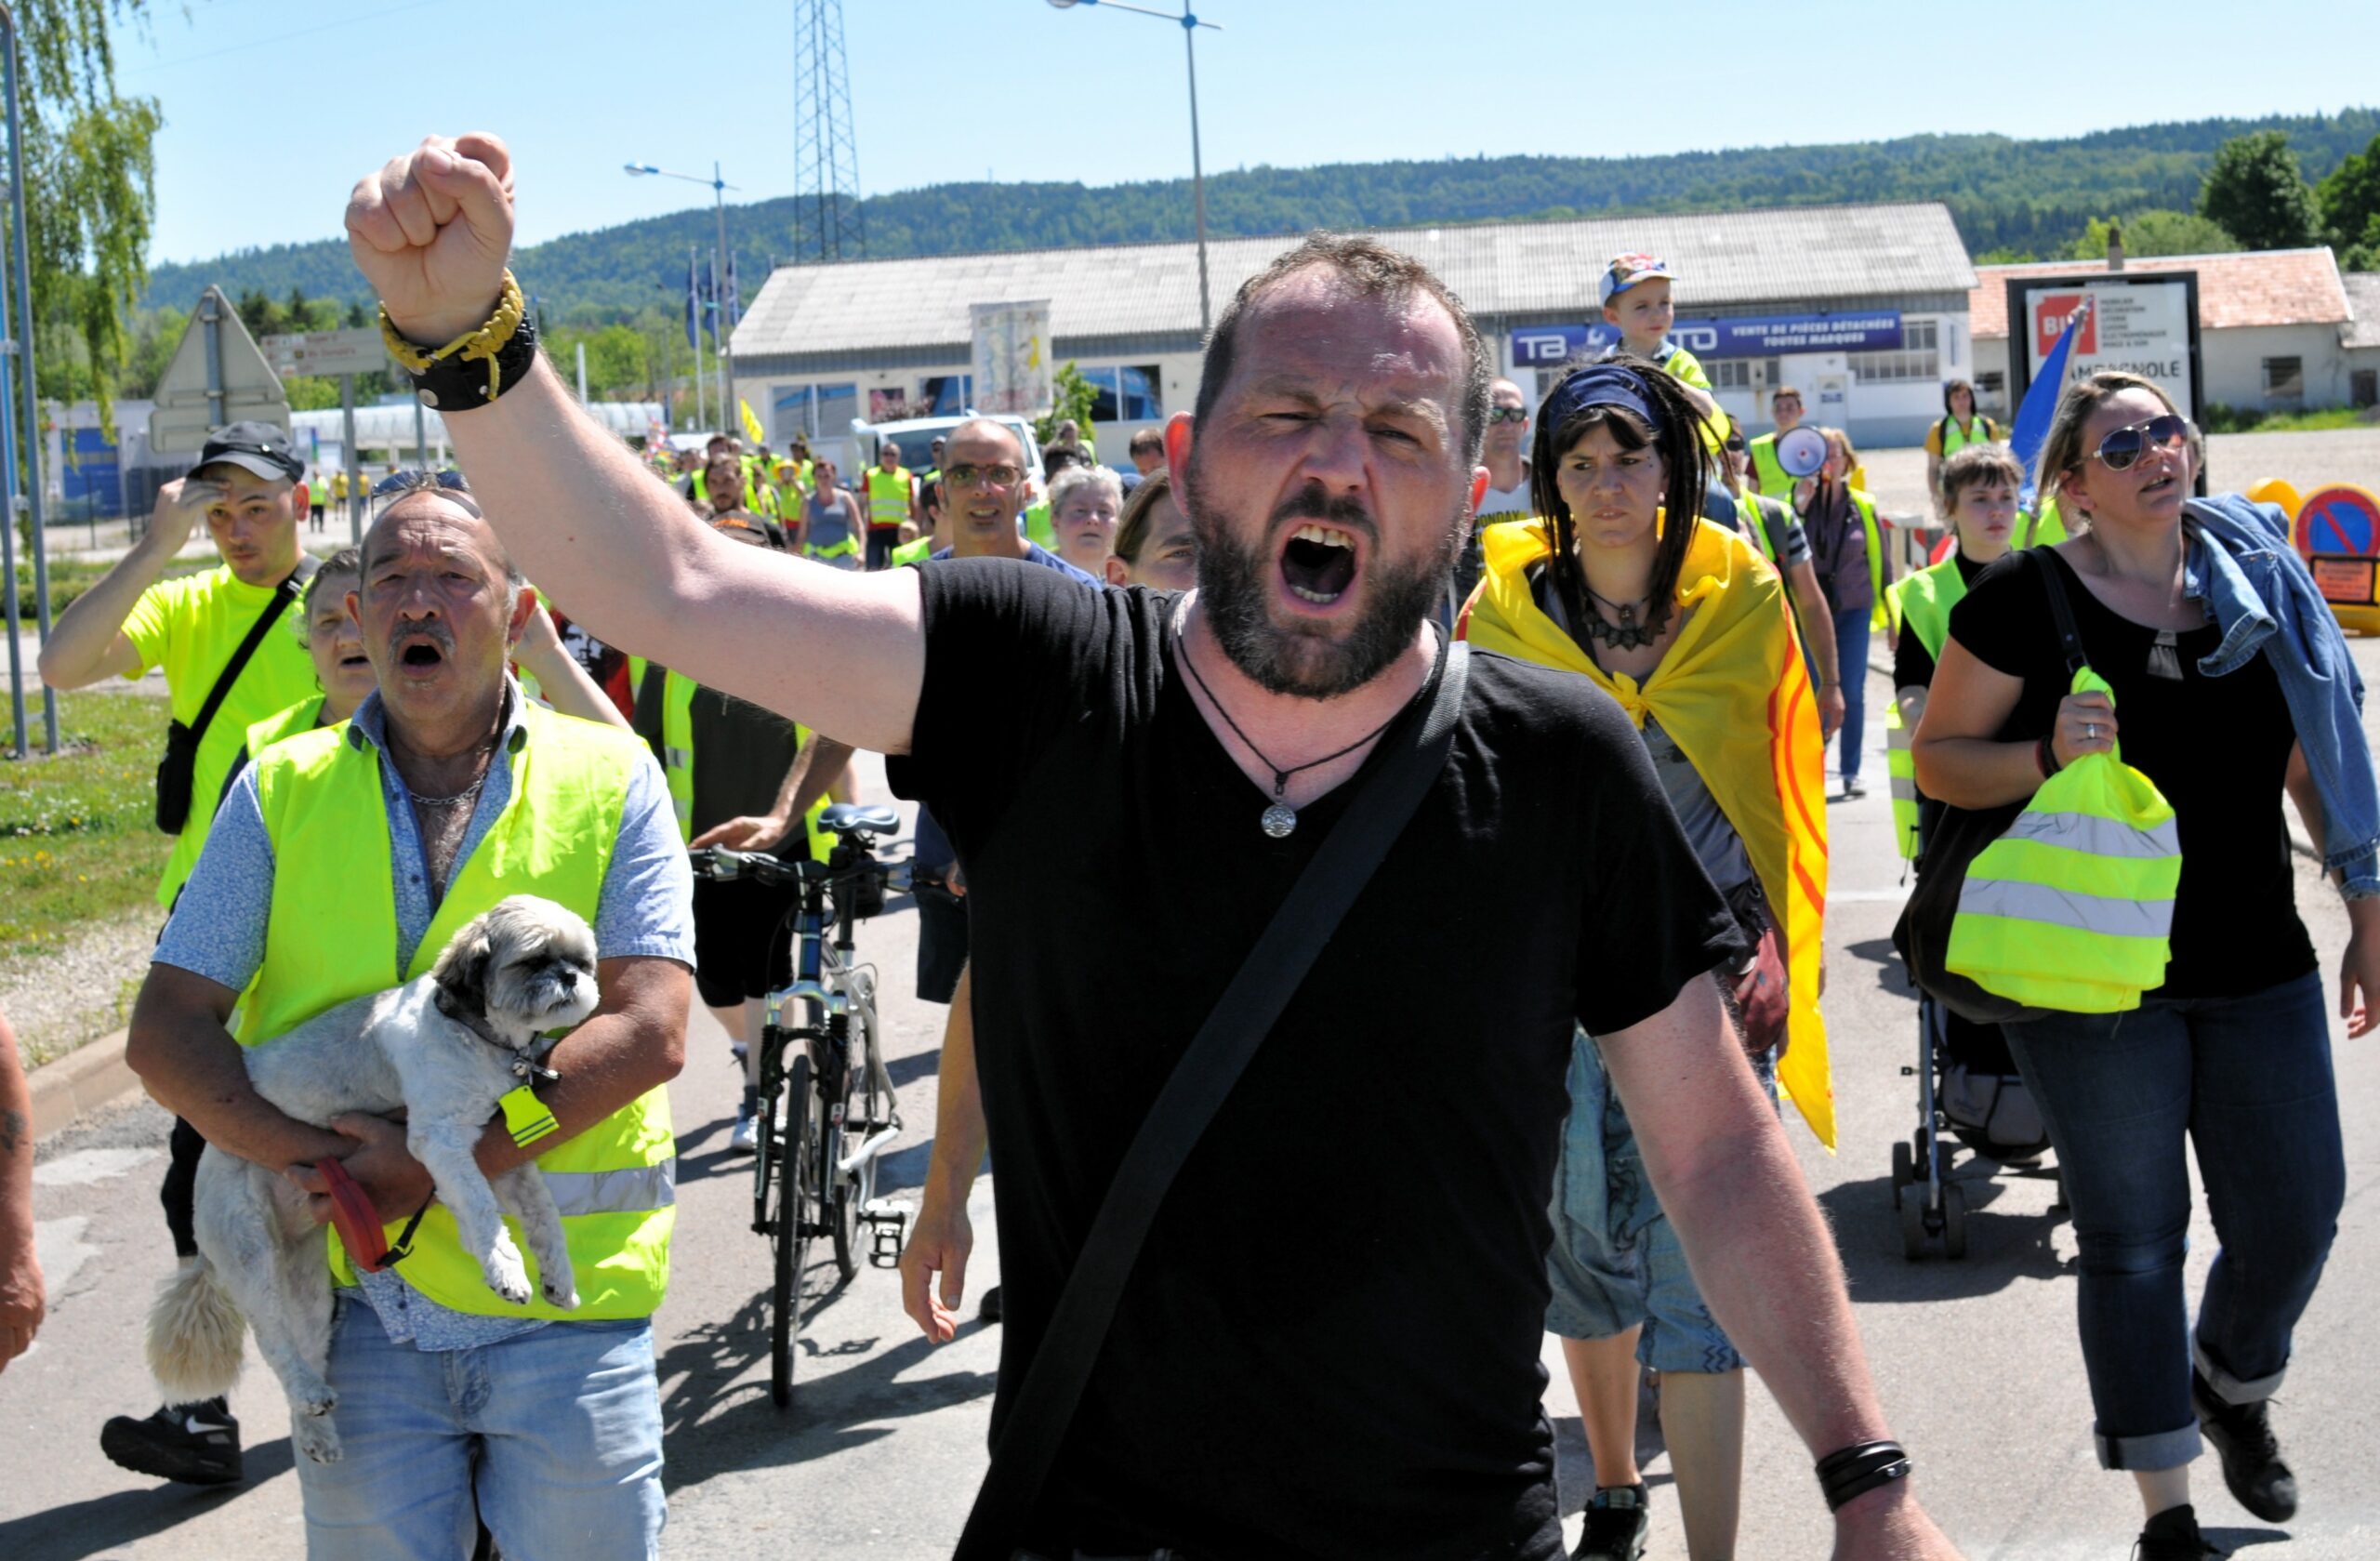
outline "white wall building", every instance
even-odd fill
[[[1967,301],[1977,277],[1944,205],[1931,203],[1379,231],[1373,236],[1426,262],[1466,303],[1493,344],[1500,369],[1540,394],[1570,354],[1603,345],[1597,283],[1611,256],[1639,250],[1663,256],[1676,272],[1677,338],[1705,360],[1724,403],[1755,431],[1767,427],[1765,390],[1785,382],[1804,390],[1812,418],[1845,426],[1860,444],[1914,443],[1939,411],[1941,380],[1972,376]],[[972,400],[970,305],[1047,298],[1055,360],[1074,361],[1102,393],[1095,431],[1104,459],[1120,463],[1128,436],[1195,403],[1201,355],[1196,245],[1165,244],[849,262],[777,269],[733,334],[731,356],[737,394],[751,403],[778,447],[796,431],[840,438],[853,417],[875,421],[958,410]],[[1278,237],[1210,241],[1210,290],[1217,313],[1236,288],[1296,240]]]

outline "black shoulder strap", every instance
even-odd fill
[[[2061,575],[2061,561],[2045,553],[2036,561],[2042,573],[2052,613],[2060,639],[2069,681],[2073,673],[2089,665]]]
[[[1070,1423],[1152,1220],[1185,1159],[1447,761],[1467,681],[1467,643],[1451,641],[1443,651],[1436,689],[1421,721],[1401,723],[1396,749],[1368,779],[1280,905],[1269,925],[1172,1070],[1117,1169],[1012,1406],[956,1553],[957,1561],[1009,1561]]]
[[[320,565],[311,555],[302,553],[298,566],[278,587],[220,673],[191,726],[192,749],[203,739],[218,711],[268,631],[302,591]]]

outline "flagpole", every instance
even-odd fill
[[[690,347],[693,356],[691,371],[696,400],[694,426],[698,431],[707,426],[705,413],[705,374],[700,362],[701,329],[698,288],[696,283],[696,263],[697,246],[690,245],[687,314],[689,323]]]

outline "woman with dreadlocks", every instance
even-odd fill
[[[1733,981],[1750,1065],[1765,1085],[1779,1076],[1814,1131],[1831,1145],[1834,1132],[1824,1031],[1817,1005],[1826,861],[1822,752],[1817,709],[1781,579],[1738,534],[1699,518],[1711,459],[1698,433],[1708,403],[1646,361],[1625,356],[1574,370],[1540,409],[1530,463],[1538,520],[1487,531],[1483,579],[1465,614],[1466,636],[1481,647],[1584,673],[1616,697],[1640,732],[1673,807],[1710,876],[1736,908],[1751,952]],[[1591,1036],[1578,1034],[1569,1078],[1571,1110],[1554,1184],[1549,1329],[1562,1337],[1597,1477],[1578,1555],[1634,1561],[1649,1528],[1633,1440],[1640,1362],[1660,1372],[1661,1421],[1674,1467],[1690,1554],[1701,1561],[1735,1554],[1744,1413],[1743,1361],[1699,1297],[1678,1241],[1653,1198],[1636,1144]]]

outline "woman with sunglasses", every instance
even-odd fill
[[[2280,800],[2286,788],[2340,870],[2352,928],[2339,990],[2351,1036],[2374,1027],[2364,1000],[2380,997],[2380,909],[2372,761],[2356,711],[2360,694],[2342,639],[2275,517],[2236,497],[2192,500],[2200,441],[2159,386],[2128,374],[2096,373],[2068,390],[2042,451],[2042,479],[2082,534],[2055,546],[2016,551],[1984,573],[1955,608],[1912,750],[1920,789],[1954,808],[2008,809],[2081,755],[2115,751],[2156,783],[2174,806],[2184,866],[2172,914],[2167,982],[2124,1014],[2056,1014],[2003,1027],[2056,1146],[2080,1243],[2079,1325],[2102,1466],[2133,1474],[2149,1518],[2136,1550],[2141,1561],[2193,1561],[2215,1554],[2196,1526],[2186,1472],[2205,1436],[2215,1444],[2230,1492],[2254,1515],[2278,1523],[2294,1513],[2298,1495],[2266,1414],[2333,1239],[2345,1178],[2323,985],[2296,906]],[[2192,1329],[2183,1269],[2190,1208],[2185,1142],[2195,1151],[2220,1244]],[[2070,602],[2089,664],[2115,693],[2074,695],[2046,594],[2053,576]]]
[[[1617,699],[1639,730],[1663,790],[1704,868],[1733,907],[1754,958],[1730,977],[1753,1075],[1770,1091],[1784,1051],[1786,1078],[1815,1131],[1832,1138],[1824,1029],[1817,1006],[1825,842],[1821,746],[1817,713],[1782,582],[1741,536],[1699,516],[1712,468],[1702,431],[1708,404],[1648,360],[1624,355],[1572,371],[1549,396],[1538,418],[1531,465],[1539,519],[1497,525],[1485,532],[1485,572],[1465,613],[1464,633],[1478,647],[1584,674]],[[1640,1360],[1661,1372],[1660,1410],[1694,1561],[1734,1555],[1739,1508],[1744,1409],[1743,1361],[1703,1302],[1675,1235],[1651,1194],[1640,1150],[1591,1035],[1576,1035],[1568,1079],[1570,1105],[1554,1186],[1548,1329],[1561,1337],[1594,1466],[1596,1490],[1576,1555],[1596,1561],[1634,1561],[1650,1525],[1633,1444]]]

